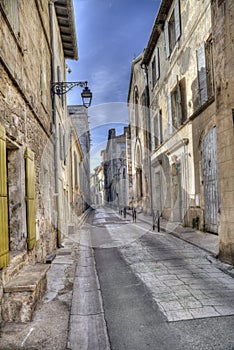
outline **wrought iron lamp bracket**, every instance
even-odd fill
[[[57,95],[61,96],[61,95],[65,94],[76,86],[79,86],[83,88],[86,88],[88,83],[89,82],[86,81],[82,82],[51,82],[51,92],[52,96]]]

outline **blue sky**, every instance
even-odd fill
[[[160,0],[73,0],[75,15],[78,45],[79,61],[74,61],[68,60],[67,63],[73,72],[67,76],[67,81],[83,81],[87,80],[93,95],[92,107],[89,109],[91,134],[93,147],[96,147],[106,140],[108,129],[116,125],[119,131],[128,122],[128,118],[126,105],[132,60],[140,54],[146,46],[160,2]],[[68,94],[68,104],[81,104],[80,93],[76,90],[80,88],[76,88]]]

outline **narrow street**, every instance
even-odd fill
[[[103,302],[104,313],[111,350],[135,349],[133,350],[156,349],[160,350],[169,349],[209,349],[230,350],[234,349],[234,336],[233,332],[234,322],[234,280],[211,264],[207,258],[208,253],[194,246],[168,234],[151,232],[145,223],[138,222],[134,225],[128,216],[124,219],[113,211],[108,209],[98,209],[93,217],[91,231],[91,239]]]
[[[129,215],[125,218],[111,209],[104,208],[91,211],[82,227],[64,240],[64,247],[58,250],[47,277],[47,291],[42,302],[35,311],[32,321],[27,323],[4,323],[1,330],[0,350],[66,350],[183,350],[234,350],[234,278],[221,271],[208,252],[178,238],[168,233],[150,231],[150,225],[137,219],[137,223],[133,223]]]

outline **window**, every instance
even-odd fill
[[[214,80],[213,61],[213,40],[211,37],[206,43],[206,48],[205,46],[206,52],[206,68],[207,76],[208,94],[208,98],[214,96]]]
[[[166,54],[167,58],[169,58],[176,44],[176,43],[180,37],[181,33],[180,12],[180,5],[179,0],[175,0],[174,6],[169,18],[165,23],[165,29],[164,27],[165,36],[166,50]]]
[[[200,103],[201,107],[205,102],[209,101],[207,100],[214,95],[214,87],[213,64],[213,43],[212,39],[209,39],[206,43],[202,43],[197,50],[197,60],[198,80]]]
[[[152,88],[154,88],[156,81],[156,70],[155,57],[154,57],[151,65],[152,77]]]
[[[186,93],[186,89],[185,78],[184,78],[180,81],[179,81],[177,76],[177,82],[176,86],[168,96],[168,130],[170,135],[173,131],[173,128],[178,128],[185,122],[187,115]]]
[[[154,118],[153,117],[152,134],[153,138],[152,139],[152,145],[153,149],[156,148],[161,145],[163,141],[162,134],[162,113],[161,109],[159,110],[158,110]]]
[[[19,28],[18,8],[18,0],[2,0],[1,3],[2,4],[8,20],[15,34],[18,36]]]
[[[156,47],[155,55],[152,62],[151,66],[152,78],[152,87],[153,89],[155,85],[157,80],[160,78],[160,70],[159,53],[159,49],[160,48]]]
[[[159,110],[156,117],[156,123],[155,128],[156,126],[155,134],[156,138],[155,142],[155,146],[157,147],[162,144],[163,141],[162,136],[162,112],[163,111]]]
[[[157,47],[156,50],[155,58],[156,74],[156,79],[158,80],[160,77],[160,66],[159,51],[159,47]]]

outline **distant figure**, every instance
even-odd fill
[[[136,209],[134,208],[133,207],[132,212],[133,222],[136,222]]]
[[[124,207],[124,218],[126,218],[126,207]]]

